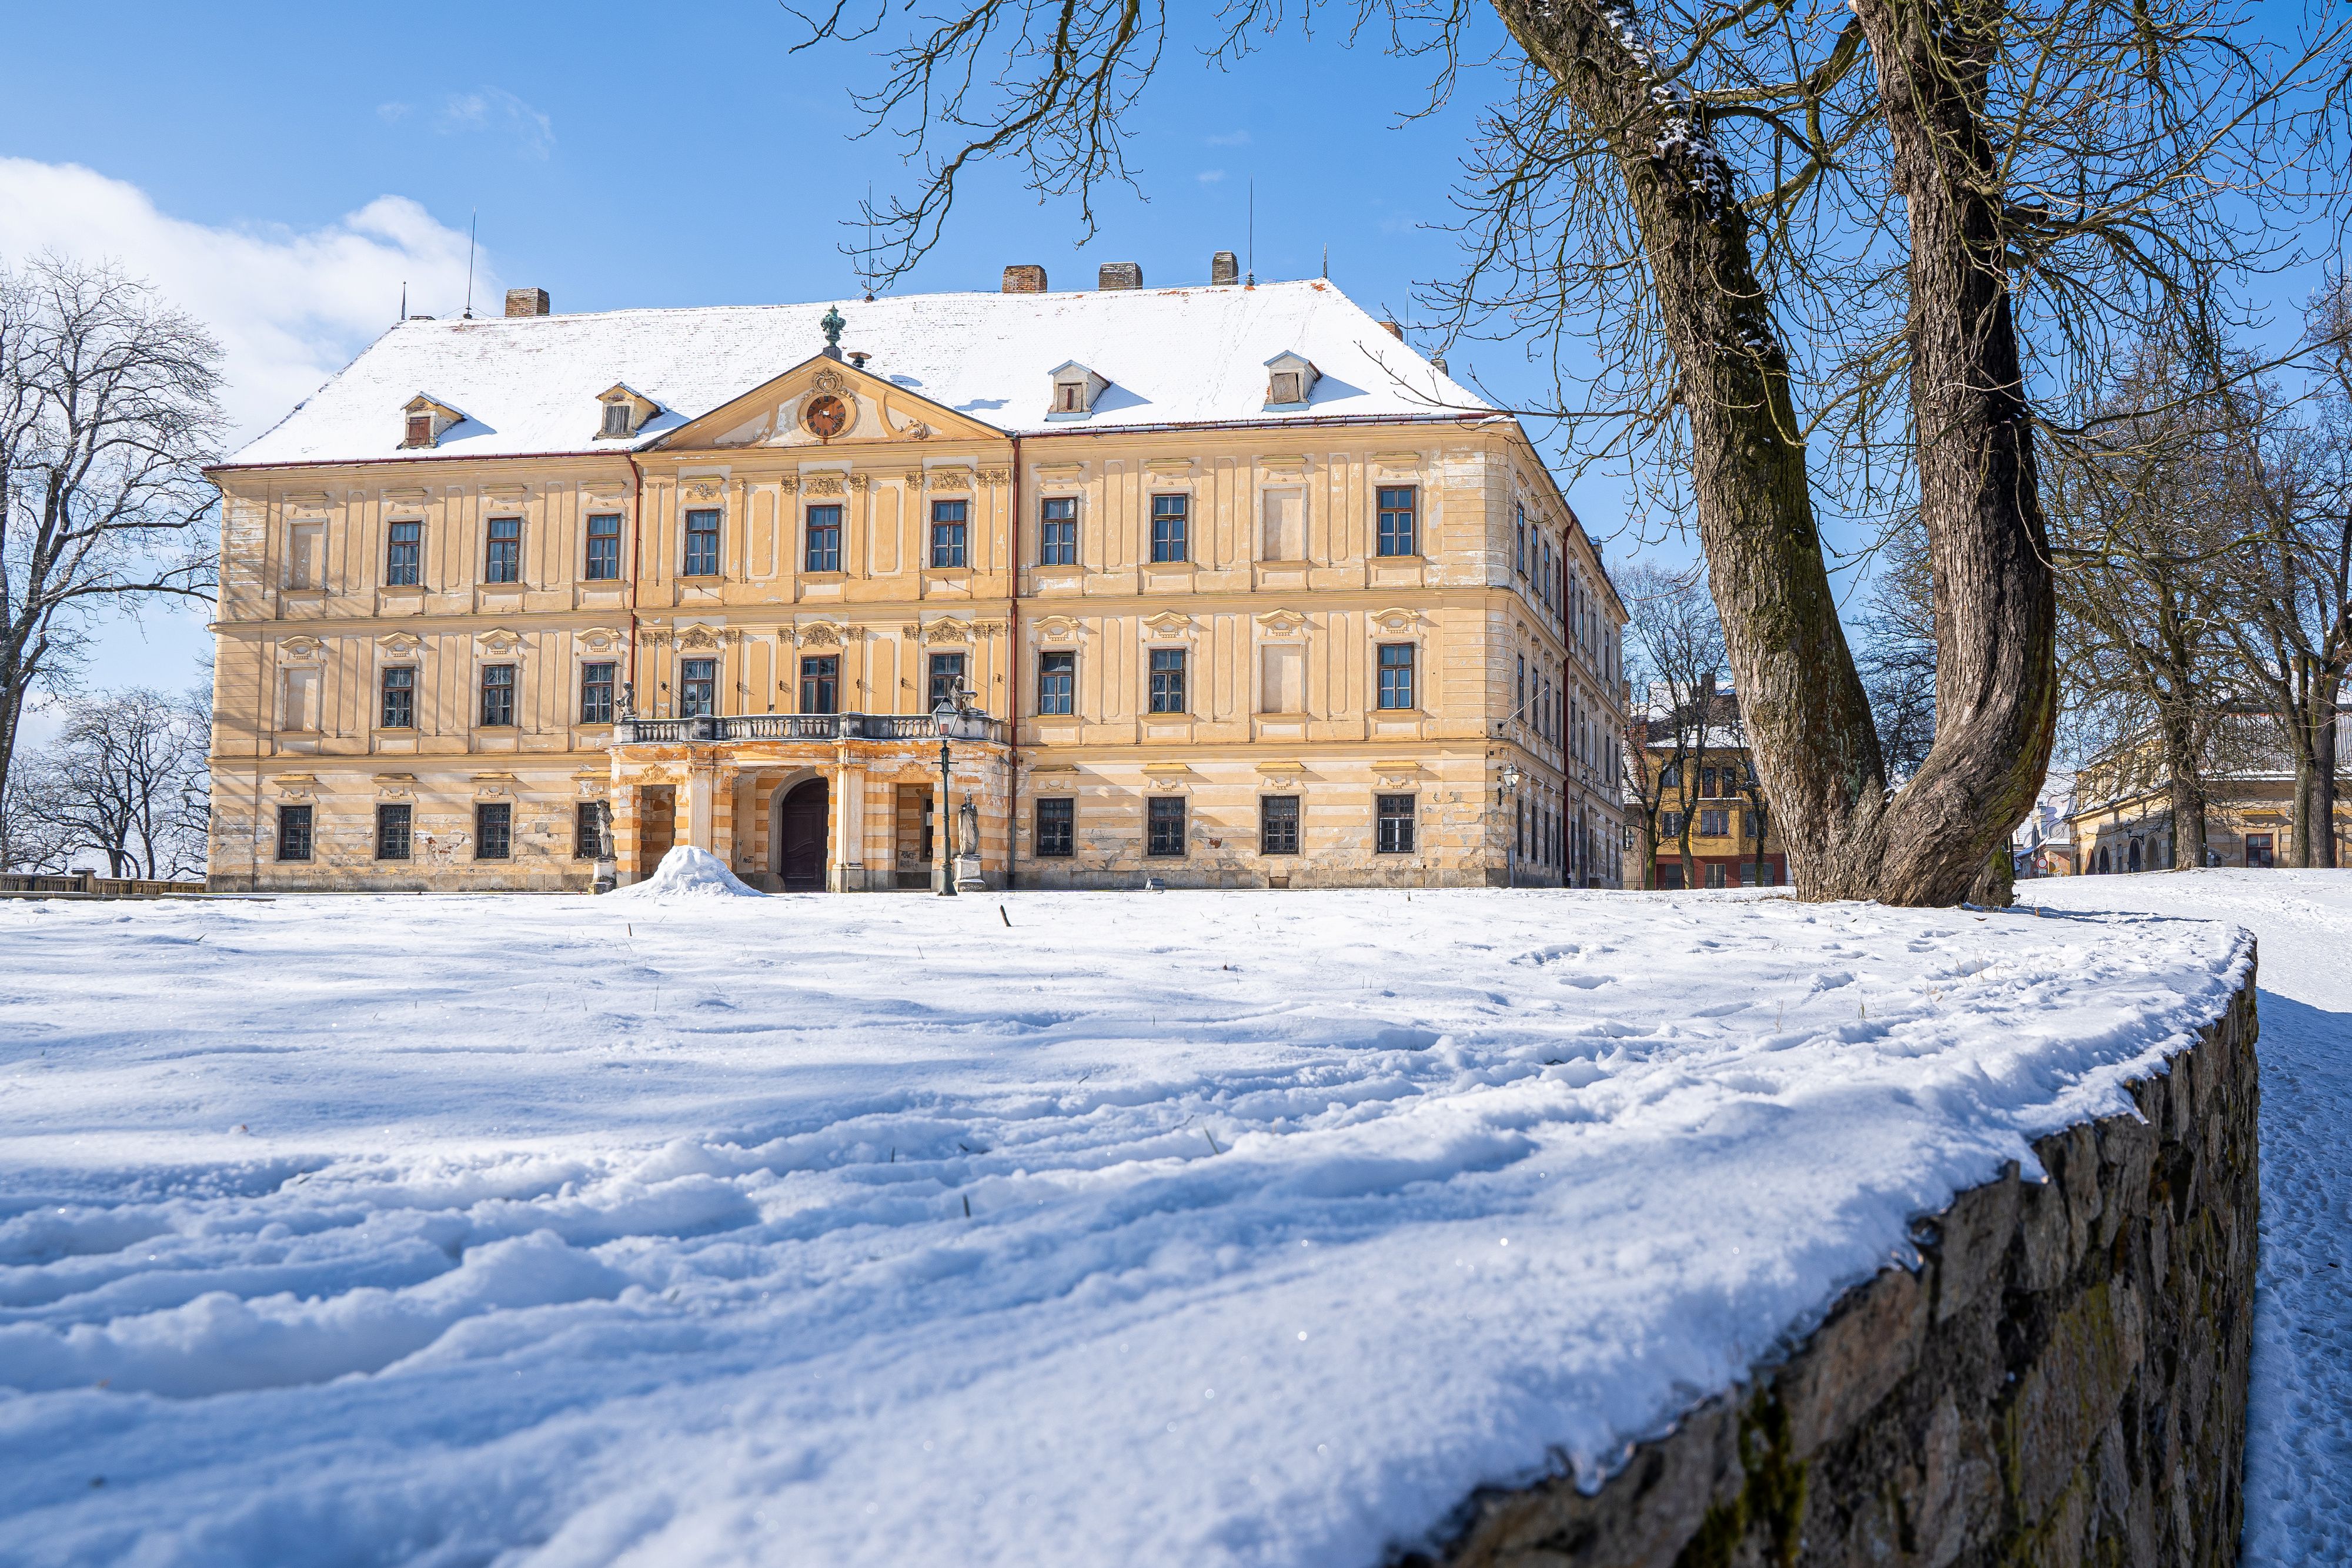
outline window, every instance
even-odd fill
[[[839,659],[837,655],[811,655],[801,659],[800,711],[804,714],[834,714],[838,712],[839,681]]]
[[[509,860],[511,856],[511,804],[504,802],[480,802],[476,805],[476,834],[475,859],[479,860]]]
[[[1378,680],[1377,706],[1381,709],[1412,709],[1415,706],[1414,681],[1415,647],[1410,643],[1384,643],[1378,646]]]
[[[1378,490],[1377,553],[1381,556],[1412,556],[1417,554],[1416,491],[1413,486],[1382,487]]]
[[[587,662],[580,665],[580,724],[599,725],[613,723],[614,715],[614,692],[617,665],[612,662]]]
[[[399,666],[384,668],[381,675],[380,728],[406,729],[415,727],[415,672],[414,667]]]
[[[1260,797],[1260,853],[1294,855],[1300,852],[1300,797],[1294,795]]]
[[[927,711],[936,711],[942,703],[955,706],[955,692],[965,685],[967,655],[962,653],[932,653],[928,660]]]
[[[308,804],[295,805],[279,805],[278,811],[277,859],[281,862],[309,862],[312,859],[313,841],[313,807]]]
[[[1719,780],[1718,769],[1710,767],[1701,769],[1701,794],[1703,798],[1717,798],[1721,792],[1718,788]]]
[[[1039,799],[1035,803],[1036,855],[1045,858],[1068,858],[1074,854],[1075,800],[1068,798]]]
[[[1685,822],[1685,813],[1679,811],[1667,811],[1662,814],[1661,835],[1664,840],[1676,841],[1681,838]]]
[[[1186,651],[1181,649],[1154,649],[1150,651],[1148,711],[1152,714],[1181,714],[1186,712]]]
[[[1413,852],[1416,798],[1410,794],[1393,794],[1376,797],[1376,853],[1410,853]]]
[[[1048,497],[1042,502],[1040,562],[1044,565],[1075,566],[1077,562],[1076,501],[1076,497]]]
[[[2274,835],[2270,833],[2248,833],[2244,839],[2244,863],[2249,868],[2274,868]]]
[[[1713,837],[1727,836],[1729,831],[1729,812],[1723,809],[1706,809],[1700,811],[1698,831],[1702,835]]]
[[[394,521],[389,524],[385,580],[387,586],[417,586],[420,580],[422,523],[418,521]]]
[[[1076,382],[1061,382],[1055,383],[1054,411],[1059,413],[1084,413],[1084,383]]]
[[[406,861],[412,857],[413,826],[413,807],[406,803],[379,803],[375,809],[375,859],[383,861]]]
[[[843,508],[837,505],[808,507],[805,521],[804,570],[812,572],[832,572],[840,570],[840,549]]]
[[[1305,401],[1301,384],[1303,378],[1302,372],[1296,371],[1277,371],[1271,373],[1268,402],[1272,404],[1291,404]]]
[[[597,581],[616,580],[620,578],[620,517],[614,513],[590,516],[587,520],[587,545],[585,563],[585,580]]]
[[[488,539],[483,580],[488,583],[510,584],[519,582],[521,521],[519,517],[491,518],[488,525]]]
[[[1764,840],[1767,831],[1767,815],[1765,807],[1755,805],[1745,813],[1746,831],[1749,838],[1759,842]]]
[[[1661,788],[1677,791],[1681,789],[1681,778],[1682,763],[1677,762],[1668,764],[1662,768],[1660,776]]]
[[[1527,673],[1525,655],[1517,656],[1515,693],[1515,706],[1512,716],[1516,718],[1525,714],[1528,705]]]
[[[429,413],[411,413],[406,415],[404,445],[413,448],[431,447],[434,444],[433,417]]]
[[[314,591],[323,588],[324,525],[320,523],[305,523],[293,526],[289,531],[284,586],[292,591]]]
[[[1515,565],[1517,574],[1523,579],[1528,574],[1528,529],[1523,507],[1517,510],[1516,519]]]
[[[685,556],[683,574],[687,576],[716,576],[719,572],[719,540],[721,512],[717,509],[697,509],[686,513]]]
[[[603,837],[602,826],[604,805],[598,801],[580,801],[575,803],[573,858],[579,860],[600,859]]]
[[[677,715],[681,717],[709,716],[715,713],[716,661],[712,659],[688,659],[681,662],[679,699]]]
[[[1181,797],[1160,796],[1148,799],[1148,855],[1153,857],[1182,857],[1185,852],[1186,800]]]
[[[1045,651],[1039,657],[1037,712],[1041,715],[1067,716],[1074,714],[1075,653],[1066,651]]]
[[[485,727],[511,727],[515,722],[515,665],[509,664],[483,665],[480,676],[480,726]]]
[[[1156,563],[1182,562],[1189,559],[1189,496],[1180,494],[1153,496],[1152,505],[1150,560]]]
[[[967,522],[968,502],[961,500],[935,500],[931,507],[931,566],[935,569],[961,569],[967,566]]]
[[[625,437],[631,434],[630,423],[631,408],[626,402],[613,402],[604,404],[601,434],[606,437]]]

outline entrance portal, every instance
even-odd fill
[[[824,779],[811,779],[793,789],[776,807],[777,868],[785,891],[824,891],[826,885],[828,802],[827,784]]]

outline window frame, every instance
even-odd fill
[[[941,685],[943,674],[970,691],[971,659],[968,651],[951,650],[934,650],[927,655],[925,665],[927,705],[923,710],[926,715],[935,712],[943,702],[953,704],[952,686]],[[954,664],[950,673],[943,667],[949,660]]]
[[[844,507],[838,503],[807,504],[803,508],[803,573],[836,573],[840,571]]]
[[[1181,795],[1154,795],[1147,797],[1146,836],[1146,859],[1181,859],[1186,857],[1189,834],[1188,798]],[[1172,837],[1168,830],[1172,818]]]
[[[716,716],[719,682],[719,660],[715,655],[679,660],[676,716],[680,718]]]
[[[1725,807],[1704,807],[1698,811],[1697,836],[1715,838],[1729,837],[1731,809]]]
[[[1418,486],[1376,486],[1376,554],[1381,558],[1415,557],[1420,555],[1418,522]],[[1392,501],[1391,497],[1402,497],[1402,501]]]
[[[403,446],[412,449],[426,449],[435,445],[434,417],[431,412],[405,413],[404,422],[404,436]]]
[[[1302,797],[1295,793],[1259,796],[1260,830],[1258,852],[1262,855],[1297,856],[1302,852]]]
[[[720,576],[720,543],[724,507],[688,509],[684,514],[681,578],[716,578]],[[707,559],[698,549],[698,541],[707,541]]]
[[[1189,649],[1181,647],[1170,648],[1153,647],[1147,652],[1147,716],[1189,716]]]
[[[578,722],[583,725],[608,725],[614,722],[618,685],[618,661],[589,660],[579,664],[579,683]],[[592,696],[599,693],[602,697],[592,705]],[[594,677],[593,672],[604,672],[601,680]]]
[[[934,498],[930,504],[929,559],[930,570],[969,570],[970,504],[967,498]]]
[[[485,520],[483,570],[482,583],[494,586],[520,586],[520,580],[521,550],[523,520],[520,516],[492,517]]]
[[[598,841],[602,834],[595,831],[595,815],[604,804],[601,800],[583,800],[575,801],[573,818],[573,845],[572,858],[575,861],[593,861],[597,859]]]
[[[1376,643],[1376,711],[1414,711],[1417,707],[1417,644],[1411,642]],[[1402,661],[1391,661],[1394,654],[1402,654]]]
[[[474,860],[478,861],[511,862],[513,858],[513,807],[511,801],[478,801],[475,802]],[[495,819],[499,824],[496,852],[492,852],[488,823]]]
[[[1033,805],[1034,840],[1033,852],[1036,858],[1075,858],[1075,796],[1035,797]]]
[[[633,421],[634,411],[628,402],[620,399],[614,399],[603,403],[604,413],[600,427],[600,436],[606,438],[624,438],[634,434]]]
[[[414,860],[414,803],[378,801],[374,810],[373,859],[378,862],[404,862]],[[388,847],[393,841],[389,830],[395,820],[398,823],[398,852],[393,852]]]
[[[387,525],[384,581],[387,587],[421,587],[422,538],[424,524],[422,519],[398,518],[390,520]],[[403,530],[407,530],[408,538],[402,538]]]
[[[1374,853],[1379,854],[1412,854],[1416,852],[1418,798],[1414,793],[1381,793],[1375,796],[1374,805],[1375,831]]]
[[[1039,565],[1076,567],[1078,563],[1077,509],[1079,497],[1072,496],[1041,497]],[[1057,530],[1066,530],[1066,537],[1056,539]],[[1055,507],[1066,509],[1057,515]]]
[[[839,713],[840,655],[836,654],[803,654],[799,662],[799,711],[803,714],[835,715]]]
[[[307,802],[281,802],[277,807],[275,860],[280,863],[310,863],[315,859],[315,804]]]
[[[1149,560],[1150,564],[1190,564],[1190,492],[1155,492],[1150,498]]]
[[[583,581],[621,581],[620,557],[622,515],[617,513],[595,513],[588,516],[585,524]],[[599,529],[599,523],[610,523],[610,529]],[[600,546],[609,547],[609,550],[600,549]]]
[[[1076,650],[1042,648],[1038,653],[1036,712],[1039,716],[1075,716],[1076,669]],[[1049,668],[1049,662],[1059,661],[1057,665]]]
[[[379,672],[378,728],[415,731],[415,706],[417,666],[411,664],[384,665]],[[394,717],[394,693],[399,695],[402,716]],[[395,685],[394,676],[405,677]]]
[[[511,662],[481,664],[478,679],[478,728],[509,728],[517,727],[517,695],[519,666]],[[493,692],[500,695],[504,717],[492,717]]]

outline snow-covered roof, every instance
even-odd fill
[[[658,405],[634,444],[641,447],[816,355],[825,345],[819,321],[830,308],[843,314],[845,350],[869,355],[866,371],[1005,432],[1068,431],[1067,420],[1048,424],[1053,371],[1076,360],[1108,382],[1086,427],[1423,416],[1491,406],[1443,374],[1325,279],[1259,285],[1033,294],[956,293],[749,307],[719,307],[398,323],[284,420],[236,454],[233,465],[610,452],[620,444],[596,441],[599,395],[619,381]],[[421,386],[471,414],[426,450],[402,450],[401,406]],[[1265,363],[1285,351],[1304,355],[1322,372],[1306,406],[1268,411]]]

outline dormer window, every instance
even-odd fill
[[[1308,404],[1314,386],[1320,378],[1319,372],[1310,361],[1295,352],[1286,351],[1265,362],[1269,377],[1265,406],[1271,409],[1304,408]]]
[[[419,393],[404,405],[404,438],[400,444],[403,449],[429,449],[437,445],[439,436],[466,417],[461,412],[425,394]]]
[[[596,440],[630,439],[637,434],[647,419],[659,411],[659,405],[623,383],[616,383],[599,395],[601,414]]]
[[[1047,419],[1052,420],[1076,420],[1087,418],[1094,410],[1097,400],[1112,383],[1083,364],[1068,361],[1051,371],[1051,396]]]

